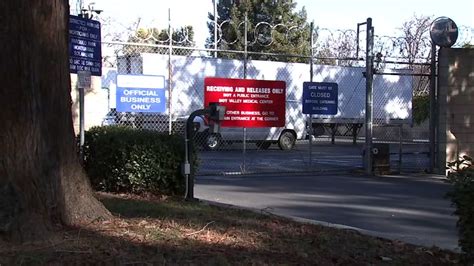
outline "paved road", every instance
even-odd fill
[[[244,154],[241,144],[235,144],[231,146],[223,146],[222,150],[214,151],[199,151],[200,165],[199,170],[199,175],[218,175],[222,173],[239,173],[243,171],[258,173],[280,173],[285,172],[289,173],[300,172],[349,172],[357,168],[361,168],[363,163],[362,152],[364,145],[362,144],[353,145],[349,142],[339,143],[335,145],[325,142],[317,142],[311,147],[311,151],[308,143],[300,140],[292,151],[282,151],[275,144],[269,150],[262,150],[256,149],[254,143],[249,143]],[[427,149],[427,144],[404,144],[401,157],[402,161],[401,168],[402,172],[421,172],[429,166],[428,156],[424,153]],[[395,171],[399,170],[399,148],[398,144],[390,144],[390,153],[391,169]]]
[[[449,185],[443,182],[439,177],[431,176],[410,176],[372,177],[341,175],[317,175],[313,176],[299,175],[262,175],[260,176],[205,176],[197,177],[195,191],[195,196],[201,199],[248,208],[261,209],[281,215],[303,218],[353,227],[366,230],[366,233],[393,239],[399,239],[406,242],[428,246],[434,245],[442,248],[451,249],[457,248],[456,217],[452,215],[454,210],[448,200],[443,197],[449,189]]]

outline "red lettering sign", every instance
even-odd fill
[[[204,94],[205,106],[209,106],[209,103],[216,102],[226,107],[226,111],[224,119],[221,123],[221,127],[285,127],[286,97],[286,83],[282,81],[253,80],[247,79],[234,79],[206,77],[204,83]]]

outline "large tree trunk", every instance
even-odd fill
[[[0,237],[22,241],[41,239],[58,224],[75,225],[102,217],[107,218],[111,215],[94,197],[88,181],[78,160],[73,129],[71,110],[70,81],[68,62],[68,4],[66,0],[0,0]]]

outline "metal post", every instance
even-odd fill
[[[400,124],[399,127],[399,163],[398,172],[401,173],[402,165],[402,161],[403,143],[403,124]]]
[[[366,47],[366,107],[365,122],[366,126],[365,135],[365,140],[366,172],[369,176],[373,174],[372,163],[372,144],[373,122],[373,90],[372,86],[373,80],[373,47],[374,29],[372,26],[372,19],[368,17],[366,24],[367,24]]]
[[[85,93],[84,89],[81,85],[79,88],[78,86],[79,96],[79,118],[80,138],[80,146],[79,150],[81,163],[84,161],[84,153],[85,133],[85,126],[84,111]]]
[[[83,4],[83,0],[78,0],[76,3],[77,15],[81,15],[82,14]]]
[[[190,185],[191,173],[191,167],[189,159],[189,140],[187,124],[186,122],[186,126],[184,131],[185,145],[185,153],[184,164],[182,167],[182,171],[185,177],[185,193],[184,197],[185,199],[189,199],[193,198],[193,187],[192,190]]]
[[[244,71],[243,76],[244,74],[244,80],[247,76],[247,66],[248,48],[248,42],[247,38],[248,26],[248,20],[247,13],[245,13],[244,28]]]
[[[244,71],[243,75],[245,80],[247,77],[247,59],[248,53],[247,49],[248,43],[247,37],[248,27],[248,20],[247,13],[245,13],[244,30]],[[246,172],[246,153],[247,131],[245,127],[243,127],[243,163],[241,171],[244,173]]]
[[[246,145],[247,139],[246,141],[247,135],[247,131],[245,127],[243,127],[243,163],[241,169],[241,173],[244,174],[246,173]]]
[[[172,38],[172,34],[171,19],[171,10],[169,7],[168,12],[168,21],[169,45],[169,49],[168,72],[168,106],[169,118],[168,116],[169,122],[169,133],[171,136],[172,132],[172,60]]]
[[[435,77],[436,75],[436,46],[432,41],[431,54],[430,79],[430,92],[429,90],[430,103],[429,108],[430,106],[429,129],[429,139],[430,143],[429,145],[430,161],[429,172],[433,174],[436,167],[435,158],[436,140],[435,142],[436,134],[435,135],[436,127],[436,119],[435,115],[436,109],[436,91],[435,93],[436,85]]]
[[[313,80],[313,54],[314,38],[313,34],[314,28],[314,22],[311,22],[310,27],[311,34],[310,37],[310,82],[314,81]]]
[[[358,128],[358,124],[353,124],[352,127],[353,143],[353,145],[356,145],[357,143],[357,133],[359,126]]]
[[[364,25],[368,22],[364,22],[362,23],[358,23],[357,25],[356,42],[356,59],[359,59],[359,52],[360,48],[359,44],[360,30],[360,26]]]
[[[105,88],[107,89],[107,111],[110,111],[110,89],[109,87]]]
[[[313,36],[314,26],[314,22],[311,22],[310,27],[310,63],[310,82],[313,82],[313,50],[314,40]],[[307,124],[309,133],[309,165],[311,168],[312,164],[312,140],[313,136],[312,119],[312,115],[308,114],[307,120]]]
[[[359,51],[359,39],[360,31],[359,27],[360,25],[359,23],[357,27],[356,40],[356,59],[358,59]]]
[[[185,200],[194,200],[194,173],[192,169],[192,165],[194,160],[192,156],[193,156],[193,144],[192,142],[194,137],[193,134],[193,121],[196,116],[205,114],[205,110],[199,109],[201,110],[194,111],[188,118],[186,122],[185,135],[185,155],[183,168],[182,170],[184,174],[186,181],[186,185]]]
[[[214,54],[214,58],[217,58],[217,0],[213,0],[214,8],[214,50],[215,48]]]
[[[200,109],[191,113],[186,121],[185,132],[185,154],[184,163],[182,166],[182,172],[186,179],[186,183],[185,200],[194,200],[194,179],[193,162],[194,164],[193,152],[194,130],[194,126],[193,122],[195,117],[202,115],[205,115],[209,113],[209,109]]]

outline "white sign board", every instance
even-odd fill
[[[89,71],[77,71],[78,79],[78,87],[81,88],[91,88],[91,72]]]
[[[165,81],[164,76],[138,75],[118,75],[117,78],[116,101],[116,110],[119,112],[147,112],[162,113],[166,111]]]

